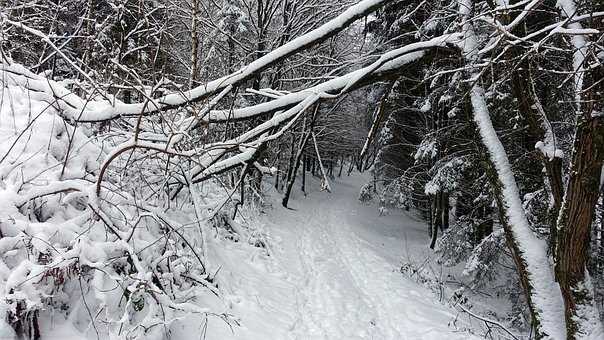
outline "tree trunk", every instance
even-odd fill
[[[437,192],[436,195],[430,197],[433,203],[432,206],[434,207],[432,210],[433,214],[432,215],[432,224],[431,222],[432,227],[431,238],[430,249],[434,249],[436,244],[439,229],[442,229],[442,223],[443,219],[442,216],[443,210],[442,203],[443,203],[442,199],[443,193],[441,192]]]
[[[191,89],[196,86],[196,82],[198,81],[199,71],[199,39],[198,32],[199,28],[198,25],[199,7],[198,0],[191,0],[191,61],[191,67],[189,81],[189,88]]]
[[[596,257],[597,261],[598,274],[601,278],[604,273],[604,188],[601,188],[601,197],[600,216],[600,220],[598,234],[597,253]]]
[[[483,206],[477,210],[480,212],[478,217],[481,222],[475,227],[474,234],[474,240],[473,238],[474,245],[478,245],[482,240],[488,236],[493,232],[493,228],[494,222],[492,216],[492,209],[487,206]]]
[[[274,186],[277,191],[279,188],[280,169],[281,162],[280,161],[281,151],[279,148],[277,155],[276,164],[276,168],[277,170],[275,176],[275,184]]]
[[[295,174],[293,174],[293,167],[295,156],[295,137],[292,133],[290,147],[290,153],[288,161],[288,167],[287,171],[286,182],[290,182],[292,175],[295,176]]]
[[[266,24],[265,5],[264,0],[257,0],[256,3],[257,35],[257,42],[255,54],[256,60],[260,59],[265,53],[265,28]],[[258,90],[259,90],[261,86],[262,76],[262,72],[257,72],[253,80],[252,88]]]
[[[321,190],[325,190],[329,192],[331,192],[331,188],[329,182],[327,172],[326,172],[322,161],[321,158],[318,146],[315,135],[312,128],[310,130],[311,137],[312,137],[317,159],[322,176],[322,183]]]
[[[317,118],[318,118],[320,107],[317,103],[313,112],[311,120],[305,134],[303,125],[302,130],[303,135],[298,146],[298,150],[294,160],[293,173],[291,176],[292,177],[288,176],[287,186],[282,202],[283,207],[287,207],[287,206],[295,180],[298,168],[301,162],[304,151],[309,139],[312,134],[313,128]],[[304,192],[305,171],[303,166],[303,178],[302,191]]]
[[[549,208],[548,214],[550,229],[550,253],[555,253],[556,237],[557,228],[556,225],[558,215],[562,204],[563,192],[562,169],[562,160],[558,154],[556,148],[556,139],[547,119],[547,115],[536,94],[534,88],[534,83],[530,70],[530,64],[525,60],[519,64],[511,75],[512,92],[517,100],[520,113],[529,127],[527,136],[529,151],[539,143],[542,145],[539,155],[546,171],[547,181],[549,185],[549,192],[553,203]]]
[[[299,166],[301,162],[302,156],[304,152],[304,149],[308,141],[312,131],[312,126],[302,137],[298,151],[295,157],[293,168],[293,174],[289,180],[288,180],[286,188],[282,202],[283,207],[287,207],[293,185],[295,181],[297,171]],[[304,193],[304,169],[303,172],[303,179],[302,190]]]
[[[563,313],[563,304],[562,299],[554,281],[554,277],[547,254],[547,245],[535,236],[531,229],[523,207],[518,188],[507,153],[497,134],[491,120],[483,89],[478,82],[474,80],[469,91],[472,117],[482,144],[488,155],[487,162],[487,175],[494,193],[499,213],[500,220],[505,232],[506,240],[514,260],[521,284],[527,300],[536,339],[556,337],[561,333],[561,327],[559,319]],[[473,2],[460,0],[458,10],[462,16],[463,52],[467,65],[472,66],[480,61],[476,51],[478,47],[478,41],[473,26]],[[470,70],[467,74],[468,79],[480,79],[480,73]]]
[[[571,170],[563,205],[560,211],[558,222],[558,227],[556,261],[556,276],[560,286],[566,307],[565,313],[569,338],[577,338],[593,333],[594,329],[584,329],[594,323],[599,324],[597,312],[594,302],[593,290],[587,272],[591,227],[599,194],[599,187],[604,157],[604,125],[601,117],[587,119],[583,117],[579,123],[575,139]]]
[[[525,51],[518,47],[513,47],[508,53],[511,59],[520,59],[519,63],[515,65],[511,75],[511,90],[518,103],[519,113],[528,127],[528,132],[525,136],[529,152],[536,148],[537,143],[541,143],[539,157],[546,171],[548,190],[553,203],[549,208],[548,214],[550,230],[550,240],[549,245],[550,253],[555,253],[556,226],[557,218],[562,202],[563,191],[562,172],[562,160],[556,150],[556,138],[548,119],[554,115],[550,112],[546,112],[535,90],[535,82],[532,75],[530,60],[524,57]],[[544,11],[534,11],[529,14],[530,19],[541,26],[550,24],[553,19],[551,13]],[[522,12],[518,11],[510,15],[498,17],[504,24],[508,24],[516,18]],[[524,36],[528,33],[524,24],[515,27],[512,31],[516,36]],[[509,5],[517,4],[520,0],[512,0]]]
[[[562,206],[558,217],[556,255],[556,275],[564,299],[567,334],[569,339],[577,339],[604,334],[595,303],[593,289],[587,268],[589,256],[591,229],[598,199],[604,159],[604,115],[604,67],[597,59],[595,45],[589,45],[585,38],[573,39],[574,55],[573,67],[574,75],[577,121],[569,177]],[[588,2],[594,11],[604,10],[604,2]],[[562,5],[574,7],[574,2]],[[582,28],[579,23],[571,28]],[[573,8],[563,8],[567,13]],[[599,26],[592,22],[592,27]]]
[[[306,155],[302,156],[304,157],[302,164],[303,168],[302,169],[302,177],[301,190],[304,194],[306,196],[305,186],[306,184],[306,171],[308,167],[308,162],[307,157]]]
[[[441,201],[442,210],[441,208],[442,220],[442,229],[443,231],[448,229],[449,227],[449,213],[450,209],[449,200],[449,194],[450,193],[446,192],[441,194]]]
[[[347,172],[347,176],[351,176],[350,175],[354,169],[354,165],[355,163],[354,158],[356,157],[352,156],[351,157],[350,164]]]

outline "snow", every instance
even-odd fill
[[[579,114],[581,111],[581,97],[580,93],[583,89],[583,76],[584,72],[582,71],[587,52],[587,43],[584,36],[580,35],[582,33],[572,34],[571,40],[572,44],[575,49],[573,56],[574,82],[577,111]],[[569,18],[573,18],[578,14],[575,2],[572,0],[558,0],[557,5],[561,9],[563,16]],[[569,22],[567,30],[575,31],[579,32],[584,32],[583,28],[580,22]],[[562,29],[560,26],[558,30]]]
[[[207,339],[236,340],[278,339],[337,340],[341,339],[420,340],[471,340],[479,338],[463,330],[469,326],[458,318],[455,310],[439,302],[431,291],[400,273],[400,266],[404,258],[429,252],[425,241],[425,224],[414,220],[398,210],[390,216],[380,217],[375,207],[362,204],[355,199],[360,186],[368,180],[364,175],[354,175],[334,181],[334,193],[320,192],[320,181],[312,178],[308,181],[308,197],[294,191],[288,210],[277,203],[265,216],[254,219],[268,241],[267,249],[255,248],[244,244],[225,242],[220,244],[210,243],[209,256],[221,266],[218,278],[222,298],[196,300],[196,304],[208,305],[214,310],[223,310],[232,324],[228,326],[220,315],[211,316],[191,315],[174,322],[169,330],[173,339],[192,340],[204,335]],[[58,322],[52,325],[44,322],[42,327],[49,339],[62,338],[73,340],[95,339],[94,333],[82,334],[67,323]],[[272,198],[276,204],[280,199],[279,194],[273,191]]]
[[[438,152],[438,147],[436,138],[429,136],[422,140],[416,151],[413,156],[415,160],[419,160],[424,159],[430,160],[435,158]]]
[[[362,205],[356,199],[359,188],[367,180],[363,175],[355,174],[350,177],[335,181],[332,194],[320,190],[320,180],[309,180],[311,186],[307,198],[294,192],[289,205],[292,209],[287,209],[278,204],[279,196],[274,197],[273,209],[260,220],[270,245],[269,254],[238,252],[231,248],[229,254],[221,255],[220,262],[224,264],[221,275],[230,292],[224,302],[232,308],[229,312],[237,316],[241,326],[230,330],[218,319],[209,324],[207,338],[228,339],[378,339],[382,340],[417,339],[475,339],[472,335],[450,326],[455,319],[456,311],[438,302],[432,292],[398,272],[402,259],[410,250],[405,246],[406,234],[411,233],[425,239],[423,232],[408,228],[419,224],[398,212],[392,216],[380,217],[375,207]],[[191,333],[198,332],[199,322],[187,320],[171,331],[177,339],[189,339]],[[413,244],[427,250],[427,244]]]
[[[519,15],[509,24],[505,27],[507,31],[510,31],[516,26],[520,23],[538,6],[544,1],[542,0],[533,0],[527,4]]]
[[[531,229],[524,211],[515,179],[507,154],[492,124],[483,89],[475,82],[470,91],[470,97],[473,110],[474,120],[477,125],[480,136],[484,145],[488,151],[490,160],[494,166],[501,186],[501,196],[504,206],[504,211],[515,243],[519,249],[521,259],[525,262],[528,279],[531,289],[530,293],[540,324],[540,332],[552,339],[562,339],[566,338],[564,315],[564,305],[558,284],[555,281],[547,253],[547,247],[544,241],[537,238]],[[459,9],[464,19],[463,25],[464,39],[461,43],[466,60],[471,64],[478,61],[476,50],[478,43],[474,30],[470,21],[473,4],[471,0],[459,0]],[[479,74],[474,73],[469,76],[473,79],[479,78]]]
[[[547,253],[545,242],[537,238],[530,227],[521,202],[519,193],[509,160],[504,148],[496,134],[489,116],[483,90],[479,86],[474,86],[471,92],[471,99],[474,112],[474,118],[478,126],[481,137],[497,172],[498,178],[502,186],[502,197],[504,202],[506,215],[522,257],[526,263],[529,280],[532,287],[531,295],[541,322],[544,331],[553,339],[565,339],[563,300],[558,285],[555,281]]]
[[[198,97],[222,90],[218,97],[224,96],[230,87],[231,81],[222,78],[188,92],[173,94],[152,100],[144,104],[125,104],[114,98],[111,103],[100,100],[85,100],[79,97],[66,88],[60,83],[32,73],[22,66],[17,64],[0,63],[0,70],[5,71],[8,76],[6,80],[9,84],[25,87],[33,90],[32,95],[37,99],[60,107],[62,115],[71,120],[83,122],[89,122],[100,121],[125,116],[139,115],[144,112],[150,112],[173,106],[181,105]],[[458,40],[459,34],[453,33],[439,36],[423,42],[412,43],[386,53],[373,63],[365,67],[299,92],[285,94],[271,101],[243,108],[231,110],[211,110],[207,115],[202,111],[202,117],[186,120],[183,133],[192,127],[194,121],[215,122],[250,118],[268,112],[282,110],[302,102],[312,96],[329,97],[346,92],[359,81],[372,74],[391,72],[424,56],[424,50],[439,47],[444,47]],[[216,104],[214,100],[208,105],[209,109]],[[254,69],[256,61],[247,66]],[[280,118],[272,118],[276,120],[283,121],[283,114]],[[210,85],[215,83],[216,89],[212,90]],[[290,115],[298,111],[289,111]]]
[[[203,120],[209,122],[215,122],[250,118],[265,113],[284,109],[300,102],[312,95],[319,95],[328,97],[334,93],[343,93],[363,78],[373,73],[384,73],[391,72],[424,56],[424,50],[439,47],[444,47],[448,44],[451,44],[459,38],[459,34],[446,34],[423,42],[412,43],[386,53],[373,63],[363,68],[354,71],[312,87],[300,91],[282,95],[271,101],[251,106],[229,110],[213,110]]]
[[[574,84],[574,93],[576,101],[575,106],[575,116],[580,120],[582,113],[582,108],[581,104],[583,100],[581,93],[583,89],[585,62],[586,56],[588,52],[588,44],[585,38],[582,34],[588,30],[584,30],[580,21],[568,22],[568,28],[564,33],[572,33],[571,42],[574,48],[573,59],[573,66],[574,72],[573,76]],[[593,305],[578,305],[573,319],[577,322],[577,333],[583,335],[585,339],[601,339],[604,335],[604,327],[601,322],[597,308]],[[577,5],[574,0],[558,0],[557,5],[561,10],[562,14],[569,20],[578,16],[578,12]],[[580,283],[581,285],[575,288],[580,290],[583,289],[587,292],[593,292],[593,288],[590,280],[590,276],[588,272],[585,273],[585,281]],[[566,196],[561,211],[565,211]],[[562,226],[558,223],[558,227]]]
[[[36,86],[48,94],[55,93],[58,98],[66,97],[66,101],[60,100],[62,108],[70,119],[88,122],[107,120],[122,116],[135,115],[152,112],[169,107],[179,106],[221,91],[225,88],[248,78],[257,72],[266,68],[284,58],[325,39],[343,30],[351,23],[368,14],[383,4],[387,0],[363,0],[358,3],[349,7],[339,15],[315,29],[279,47],[247,65],[243,68],[233,73],[194,88],[189,91],[172,93],[148,102],[127,104],[117,100],[107,101],[95,101],[85,102],[75,96],[56,82],[45,82],[42,77],[32,74],[23,68],[17,71],[27,75]],[[4,70],[10,70],[14,66],[0,63]]]
[[[563,156],[563,151],[554,147],[556,146],[551,141],[546,139],[546,141],[538,141],[534,147],[538,150],[546,157],[550,160],[552,160],[555,158],[562,158]]]
[[[258,147],[262,143],[278,138],[307,108],[320,99],[333,97],[343,93],[359,81],[373,73],[390,72],[422,57],[426,49],[446,46],[458,40],[460,34],[453,33],[436,37],[424,42],[413,43],[383,54],[380,58],[368,66],[302,91],[286,94],[271,101],[248,107],[231,111],[210,111],[216,101],[211,101],[201,114],[209,113],[207,118],[199,117],[184,120],[182,126],[168,145],[136,142],[137,146],[175,153],[171,148],[194,124],[197,120],[215,121],[248,118],[264,113],[285,110],[276,114],[272,118],[230,141],[206,146],[204,150],[189,150],[181,154],[189,155],[203,153],[200,164],[191,171],[194,180],[207,177],[253,156],[252,151],[223,160],[220,164],[207,168],[220,158],[235,145],[250,143],[252,139],[260,136],[250,147]],[[33,89],[28,94],[36,97],[37,102],[59,106],[61,115],[71,120],[84,121],[96,121],[113,117],[110,111],[113,110],[107,102],[95,100],[85,101],[69,91],[59,83],[31,73],[21,65],[0,63],[0,68],[6,72],[8,84]],[[120,153],[126,148],[133,147],[132,141],[114,149],[113,154]],[[266,131],[282,124],[286,125],[277,132],[268,135]],[[226,85],[218,97],[225,96],[231,86]],[[149,106],[159,107],[157,102],[164,99],[150,101]],[[131,114],[139,114],[145,110],[136,112],[132,110]]]
[[[424,235],[407,244],[407,232],[418,234],[417,223],[398,211],[361,205],[356,199],[358,188],[367,181],[361,174],[335,181],[332,188],[324,171],[314,133],[312,135],[323,178],[320,191],[316,180],[310,179],[309,197],[293,197],[288,210],[275,203],[266,216],[240,217],[230,225],[241,238],[261,236],[266,242],[263,247],[221,239],[205,223],[208,193],[194,185],[190,188],[195,210],[170,212],[140,202],[139,221],[150,216],[156,223],[143,223],[140,229],[112,223],[110,207],[103,211],[102,200],[113,202],[130,217],[136,217],[126,202],[134,199],[114,188],[108,179],[102,197],[95,195],[93,183],[105,180],[97,175],[100,161],[110,159],[133,147],[191,156],[200,153],[199,166],[188,177],[190,183],[252,160],[263,143],[277,139],[312,105],[321,99],[339,96],[370,76],[395,70],[424,56],[424,50],[459,43],[471,68],[480,61],[477,40],[470,22],[472,1],[460,0],[460,12],[465,18],[462,34],[447,34],[387,52],[370,65],[296,93],[272,93],[270,89],[255,92],[274,100],[232,111],[212,109],[238,83],[279,60],[334,34],[387,1],[363,0],[328,23],[280,47],[238,71],[187,92],[170,94],[147,103],[125,104],[114,98],[86,100],[74,94],[62,83],[32,73],[18,64],[1,63],[5,100],[0,107],[0,200],[5,203],[0,209],[3,236],[0,240],[0,281],[4,293],[0,309],[3,317],[18,301],[40,310],[42,331],[46,338],[85,339],[95,338],[85,312],[88,297],[112,338],[123,333],[137,337],[161,338],[166,328],[173,338],[187,340],[202,337],[228,339],[472,339],[454,309],[438,302],[429,290],[400,273],[402,259],[412,251],[415,255]],[[502,200],[514,240],[527,267],[531,293],[543,331],[553,339],[565,338],[562,302],[543,241],[534,235],[527,221],[509,159],[491,121],[483,89],[475,83],[469,91],[476,124],[501,183]],[[61,120],[97,121],[173,107],[219,92],[197,116],[183,119],[173,134],[159,143],[138,140],[138,135],[105,150],[84,125],[72,126]],[[198,123],[248,118],[267,112],[277,112],[271,119],[229,141],[206,145],[204,150],[177,151],[174,147]],[[46,298],[69,292],[52,290],[36,277],[69,275],[72,263],[99,270],[83,274],[88,291],[77,296],[59,297],[57,301],[70,302],[66,320],[50,318]],[[575,71],[584,68],[585,36],[599,31],[581,28],[573,0],[559,0],[558,5],[569,16],[567,27],[551,26],[551,34],[573,35]],[[526,5],[519,16],[503,29],[510,30],[543,1],[529,0],[512,5],[500,0],[498,11]],[[549,158],[562,157],[550,131],[534,146]],[[172,229],[188,247],[166,238],[167,251],[159,253],[153,246],[162,234],[160,228]],[[127,257],[135,270],[128,276],[113,270],[110,261]],[[421,144],[414,158],[434,157],[438,149],[435,141]],[[160,291],[153,280],[178,284],[173,297]],[[201,275],[210,274],[217,284],[204,288],[187,283],[189,279],[205,282]],[[122,299],[111,280],[124,284],[129,295],[123,308]],[[434,193],[443,187],[437,176],[426,185],[426,193]],[[39,200],[41,217],[36,220],[24,213]],[[154,279],[155,271],[168,258],[174,267]],[[0,322],[0,337],[15,337],[7,322]],[[144,314],[132,306],[146,294],[148,298]],[[193,229],[184,236],[176,232],[187,225],[198,225],[201,236]],[[464,271],[469,276],[481,263],[470,259]],[[254,162],[254,166],[264,173],[275,173],[277,169]],[[578,310],[578,317],[589,320],[594,317],[592,310]],[[575,81],[577,95],[582,86],[582,72],[576,72]],[[195,262],[192,253],[198,248],[204,261]],[[50,264],[36,259],[40,255],[49,256]],[[430,103],[426,100],[420,111],[430,111]],[[41,32],[29,31],[50,42]],[[601,335],[601,329],[591,333],[594,338]],[[277,193],[267,199],[279,202]],[[479,74],[473,73],[470,80],[478,80]],[[220,161],[226,153],[239,151]]]
[[[391,72],[422,57],[427,49],[446,46],[455,43],[461,36],[455,33],[436,37],[424,42],[413,43],[385,53],[377,60],[368,66],[304,90],[283,95],[271,101],[234,110],[219,110],[211,111],[207,120],[208,122],[227,121],[234,119],[250,118],[268,112],[277,112],[272,118],[231,140],[206,147],[207,152],[200,161],[200,165],[191,170],[193,179],[206,178],[211,175],[234,164],[238,164],[243,160],[248,159],[253,155],[250,151],[245,155],[237,155],[221,162],[221,166],[215,166],[202,170],[203,167],[209,166],[224,155],[232,146],[250,142],[250,140],[261,135],[254,143],[255,148],[264,142],[278,138],[303,112],[320,99],[336,97],[344,93],[359,81],[373,73]],[[279,132],[268,135],[266,131],[285,123],[285,125]]]
[[[206,183],[193,188],[194,207],[180,207],[178,211],[168,211],[141,201],[137,215],[140,226],[130,228],[114,217],[115,210],[104,202],[113,202],[123,214],[132,214],[133,197],[115,188],[110,179],[104,180],[100,197],[96,195],[94,185],[101,161],[134,144],[155,149],[156,144],[133,139],[115,140],[113,149],[104,150],[81,123],[76,128],[64,123],[55,108],[20,87],[7,84],[3,89],[6,99],[0,107],[0,148],[4,162],[0,162],[3,179],[0,196],[4,204],[0,209],[3,236],[0,240],[0,279],[2,320],[18,301],[39,312],[40,328],[44,338],[78,340],[106,337],[117,339],[129,338],[161,339],[168,330],[172,339],[193,340],[205,334],[208,339],[411,339],[471,339],[453,309],[439,303],[428,289],[405,277],[399,270],[405,249],[403,240],[406,220],[393,215],[380,217],[377,210],[357,202],[358,189],[367,179],[359,175],[333,182],[333,193],[320,192],[319,181],[308,179],[309,196],[305,198],[294,193],[288,210],[275,203],[267,216],[246,215],[233,222],[241,239],[237,242],[219,237],[219,232],[204,225],[208,207],[224,200],[224,194]],[[42,223],[24,213],[32,202],[43,201],[48,216]],[[114,261],[127,257],[132,261],[133,272],[124,274],[115,270]],[[160,221],[179,236],[158,243],[164,234],[153,221]],[[230,162],[248,160],[255,148],[246,145]],[[217,286],[191,285],[190,280],[203,281],[202,274],[211,274]],[[0,335],[11,340],[14,336],[10,325],[0,322]],[[319,97],[315,93],[299,104],[295,116]],[[204,263],[208,270],[202,272],[192,250],[211,260]],[[169,294],[163,293],[154,282],[176,284]],[[253,246],[254,238],[263,240],[264,247]],[[155,270],[170,261],[171,270]],[[268,198],[278,203],[281,195],[274,193]],[[91,268],[87,271],[76,272],[76,266]],[[125,300],[123,290],[116,285],[122,286],[131,297]],[[48,263],[35,260],[47,255]],[[259,139],[266,140],[280,134],[276,133]],[[48,304],[50,295],[57,305]],[[90,322],[90,313],[94,314],[95,322]],[[230,165],[218,162],[215,167]]]

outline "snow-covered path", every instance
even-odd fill
[[[446,335],[448,339],[468,339],[468,334],[454,332],[448,325],[454,318],[452,311],[437,302],[432,293],[401,275],[398,269],[405,250],[404,241],[406,233],[401,216],[380,217],[374,207],[365,207],[356,200],[361,179],[358,175],[334,185],[334,193],[314,192],[308,197],[294,200],[290,206],[296,210],[279,209],[269,216],[272,221],[271,232],[279,235],[281,242],[275,256],[276,260],[287,274],[287,279],[291,283],[296,302],[294,313],[295,321],[289,335],[294,339],[439,339]]]
[[[277,202],[279,195],[275,195],[273,206],[260,221],[267,235],[270,257],[264,249],[243,247],[228,242],[221,244],[229,250],[214,253],[215,263],[223,264],[219,279],[228,313],[238,318],[238,326],[227,327],[221,319],[210,319],[205,339],[270,340],[357,340],[441,340],[472,339],[471,335],[448,325],[455,322],[455,311],[437,301],[435,295],[426,288],[407,278],[399,272],[401,261],[413,257],[420,263],[429,253],[424,224],[401,212],[396,212],[388,216],[379,216],[375,206],[364,206],[357,201],[358,191],[364,180],[360,174],[339,179],[333,186],[333,193],[319,192],[317,183],[312,179],[310,194],[306,197],[297,192],[290,203],[291,210],[282,208]],[[175,339],[199,339],[200,321],[184,320],[170,330]],[[199,301],[206,304],[212,301]]]

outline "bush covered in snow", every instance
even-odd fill
[[[94,134],[98,127],[94,125],[68,124],[54,106],[17,86],[5,84],[2,89],[3,97],[0,107],[0,175],[0,196],[3,203],[0,209],[0,283],[3,296],[0,300],[1,321],[9,324],[0,327],[7,337],[15,335],[36,338],[49,326],[44,320],[53,319],[55,324],[71,322],[83,333],[107,334],[111,337],[134,339],[161,339],[174,321],[187,315],[216,316],[228,322],[231,317],[219,310],[213,310],[193,302],[198,299],[219,294],[214,276],[218,268],[211,265],[206,256],[211,237],[211,226],[226,228],[233,238],[244,237],[259,246],[264,245],[262,235],[249,236],[246,229],[227,215],[211,213],[225,198],[211,182],[205,185],[204,203],[195,190],[179,192],[171,208],[168,201],[161,201],[167,193],[157,189],[165,179],[164,169],[167,159],[141,150],[124,154],[108,162],[125,139],[113,133]],[[100,183],[99,174],[105,166],[105,179]]]
[[[371,183],[366,183],[368,184],[363,185],[360,190],[358,200],[362,203],[366,204],[370,203],[373,199],[373,187]]]

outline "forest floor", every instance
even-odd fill
[[[306,198],[299,190],[290,203],[290,209],[281,208],[279,195],[274,196],[273,205],[262,218],[263,230],[269,242],[268,256],[235,256],[236,252],[228,252],[222,279],[232,293],[227,299],[234,315],[239,318],[240,327],[227,328],[222,320],[208,322],[207,339],[348,339],[402,340],[407,339],[471,339],[471,335],[459,330],[460,321],[456,319],[456,311],[438,302],[438,297],[431,291],[400,273],[400,264],[413,258],[420,262],[428,255],[426,225],[404,212],[397,210],[387,216],[380,216],[375,206],[362,204],[357,200],[359,189],[366,181],[363,175],[355,174],[332,182],[333,193],[321,192],[318,184],[313,178]],[[194,323],[183,323],[180,331],[173,329],[183,339],[191,337]]]
[[[454,309],[439,301],[437,294],[400,272],[401,263],[414,263],[419,265],[435,255],[428,248],[428,237],[425,223],[414,218],[412,214],[397,209],[381,217],[375,205],[362,205],[357,198],[360,187],[367,181],[364,175],[354,174],[336,179],[332,184],[333,193],[321,191],[317,179],[309,179],[308,196],[301,195],[298,183],[288,210],[280,205],[280,194],[272,190],[267,199],[272,205],[265,213],[248,221],[264,236],[266,247],[255,247],[245,242],[235,242],[228,240],[216,240],[209,251],[210,258],[220,269],[217,278],[222,297],[209,297],[197,304],[228,313],[228,323],[218,316],[203,318],[192,316],[174,322],[169,330],[170,338],[181,340],[205,339],[272,340],[340,340],[368,339],[375,340],[438,340],[475,339],[472,335],[464,331],[468,326]],[[71,327],[50,326],[49,339],[83,339]]]

